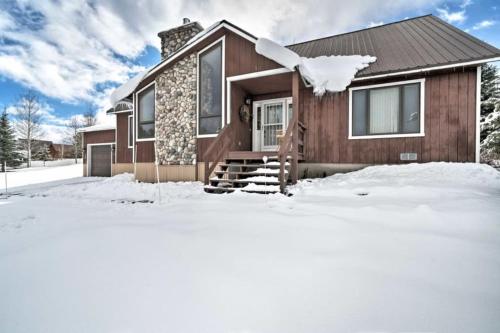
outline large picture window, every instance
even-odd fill
[[[155,93],[154,84],[152,86],[143,91],[138,94],[138,106],[137,131],[137,139],[154,139],[155,133]]]
[[[222,81],[223,83],[222,63],[223,51],[222,42],[220,42],[207,50],[199,54],[199,72],[198,127],[198,135],[209,135],[218,133],[222,125]]]
[[[365,88],[352,88],[351,93],[351,138],[372,136],[376,137],[385,136],[411,136],[423,134],[422,124],[423,110],[422,100],[423,92],[423,81],[419,80],[409,83],[378,86],[373,86]]]

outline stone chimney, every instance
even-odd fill
[[[163,61],[176,51],[183,46],[194,36],[204,29],[198,22],[192,22],[187,18],[183,18],[183,25],[164,31],[158,33],[158,36],[161,40],[161,55]]]

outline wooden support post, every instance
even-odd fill
[[[204,184],[207,185],[209,184],[209,167],[210,169],[209,163],[210,162],[206,161],[204,163]]]
[[[280,168],[279,172],[280,190],[281,193],[285,193],[284,192],[286,185],[285,176],[285,172],[286,154],[285,156],[281,155],[279,155]]]
[[[292,79],[292,92],[293,114],[293,120],[291,123],[293,127],[292,142],[292,151],[291,172],[291,176],[292,184],[296,184],[298,179],[298,123],[300,108],[300,102],[299,98],[300,90],[300,75],[297,69],[293,74]]]

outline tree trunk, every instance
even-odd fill
[[[27,140],[27,167],[28,169],[31,165],[31,141],[29,137]]]

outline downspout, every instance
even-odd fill
[[[160,186],[159,169],[158,152],[156,142],[156,137],[154,143],[155,156],[155,160],[156,176],[158,192],[158,197],[159,197],[158,201],[160,201],[157,203],[161,204],[161,191]],[[155,132],[156,134],[156,131]]]
[[[481,94],[481,73],[482,75],[481,65],[479,65],[478,67],[477,65],[476,84],[476,127],[475,132],[476,136],[475,141],[475,161],[476,163],[480,163],[480,126]]]

